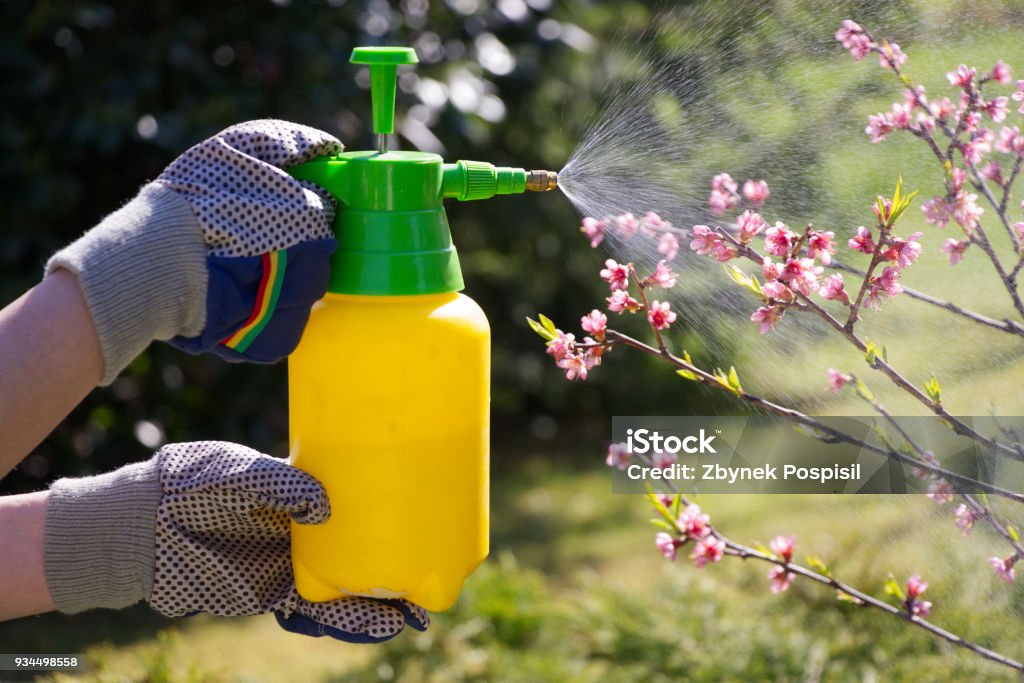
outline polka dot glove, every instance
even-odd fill
[[[49,260],[46,273],[62,267],[76,274],[96,326],[105,366],[101,384],[107,384],[154,339],[163,339],[190,353],[210,351],[234,361],[274,362],[288,355],[298,343],[312,304],[324,295],[329,275],[329,257],[336,247],[331,227],[336,207],[328,193],[314,184],[292,178],[284,169],[319,156],[338,154],[343,148],[336,138],[312,128],[279,120],[258,120],[235,125],[192,147],[171,163],[155,181],[144,186],[137,197]]]
[[[396,636],[407,625],[422,631],[430,624],[425,610],[406,601],[352,597],[324,603],[308,603],[298,595],[291,570],[289,520],[312,525],[325,522],[331,513],[325,491],[314,478],[282,461],[243,446],[218,441],[165,445],[151,460],[95,477],[59,480],[52,485],[46,521],[45,560],[48,586],[59,610],[72,613],[95,607],[123,607],[145,598],[155,610],[172,617],[205,612],[226,617],[273,612],[282,628],[316,637],[325,635],[351,642],[380,642]]]

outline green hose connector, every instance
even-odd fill
[[[486,162],[460,160],[454,164],[443,164],[442,197],[453,198],[463,201],[486,199],[501,194],[523,194],[527,188],[527,172],[520,168],[498,167]]]

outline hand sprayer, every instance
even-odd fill
[[[288,169],[293,176],[322,185],[338,201],[334,229],[339,247],[333,256],[327,295],[315,305],[301,342],[289,361],[290,447],[292,464],[314,475],[326,487],[332,511],[328,523],[316,526],[292,525],[292,559],[297,590],[306,599],[319,602],[350,595],[405,598],[435,612],[452,606],[464,581],[488,554],[489,492],[489,404],[490,330],[484,313],[472,299],[458,292],[465,287],[442,199],[477,200],[505,194],[552,190],[558,185],[555,172],[498,167],[474,160],[447,164],[435,153],[388,151],[388,135],[393,133],[397,66],[418,62],[413,48],[355,48],[350,62],[369,66],[377,151],[358,151],[320,158]]]

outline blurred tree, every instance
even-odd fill
[[[594,61],[600,33],[643,35],[651,12],[646,3],[595,4],[581,0],[555,4],[548,0],[367,1],[182,3],[159,0],[147,3],[7,0],[0,5],[0,61],[6,73],[0,88],[0,193],[7,226],[0,244],[0,301],[9,302],[36,281],[47,256],[121,204],[186,147],[239,120],[278,116],[335,132],[351,149],[370,146],[368,78],[347,63],[352,46],[363,44],[406,44],[416,46],[422,63],[401,76],[399,145],[441,152],[449,159],[474,158],[518,166],[560,168],[598,105],[606,85]],[[600,288],[592,274],[600,260],[575,233],[578,218],[563,197],[549,195],[505,198],[450,207],[453,232],[462,253],[469,291],[489,313],[494,331],[494,412],[497,440],[509,429],[551,439],[562,423],[574,436],[603,437],[609,413],[643,408],[630,398],[647,385],[645,369],[613,368],[582,389],[568,386],[546,362],[536,339],[523,325],[524,316],[540,309],[569,323],[581,300],[599,300]],[[207,438],[233,439],[279,455],[287,452],[286,368],[229,365],[214,359],[188,357],[157,343],[109,389],[96,391],[2,486],[7,490],[29,489],[58,474],[88,473],[142,457],[162,441]],[[679,405],[679,385],[648,391],[651,405]]]

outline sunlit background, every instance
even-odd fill
[[[891,190],[898,175],[925,196],[939,192],[942,174],[909,136],[873,146],[863,133],[866,117],[900,99],[901,87],[870,58],[856,64],[831,38],[840,19],[848,16],[897,41],[909,56],[908,73],[942,95],[946,72],[965,60],[987,70],[1000,57],[1024,75],[1024,6],[1019,2],[779,2],[775,3],[512,0],[148,3],[7,0],[1,3],[0,194],[4,223],[0,240],[0,303],[10,302],[39,279],[47,256],[116,208],[185,148],[233,123],[263,116],[289,119],[330,131],[354,150],[372,146],[368,73],[347,63],[354,45],[415,46],[421,63],[399,75],[397,146],[505,165],[560,170],[570,159],[591,169],[582,211],[656,210],[684,227],[704,219],[709,177],[718,171],[770,181],[770,218],[831,229],[844,239],[868,219],[872,197]],[[438,616],[427,635],[407,634],[387,647],[357,647],[281,633],[271,618],[166,620],[141,607],[126,612],[33,618],[0,625],[2,651],[87,651],[95,680],[595,680],[995,680],[1005,672],[878,617],[834,605],[834,596],[811,585],[770,596],[763,568],[738,563],[697,570],[683,557],[673,566],[658,556],[642,499],[612,494],[602,457],[612,414],[733,414],[741,408],[680,378],[652,359],[615,352],[585,383],[566,383],[524,321],[542,311],[568,330],[607,294],[596,274],[608,251],[588,249],[574,204],[559,193],[450,205],[449,216],[470,293],[486,310],[493,329],[493,555],[452,612]],[[931,582],[937,622],[1020,658],[1022,634],[1016,588],[995,581],[984,559],[1003,547],[982,529],[962,540],[950,514],[924,498],[862,499],[733,496],[705,500],[713,519],[738,540],[767,542],[777,532],[798,534],[798,559],[813,551],[853,582],[879,595],[886,574],[923,573]],[[107,389],[97,390],[0,485],[5,492],[36,490],[58,476],[94,473],[144,458],[165,442],[216,438],[237,441],[282,457],[287,453],[286,367],[235,366],[156,344]],[[746,318],[754,304],[716,268],[686,257],[674,305],[684,315],[670,338],[704,367],[736,365],[746,387],[820,413],[864,412],[855,399],[827,393],[825,368],[862,370],[863,360],[809,324],[787,317],[779,334],[765,341]],[[864,325],[916,382],[936,371],[954,412],[1021,414],[1022,346],[1011,337],[977,328],[911,302],[896,300]],[[1010,311],[976,253],[951,272],[937,248],[947,234],[924,225],[915,206],[904,230],[925,230],[923,259],[907,273],[907,283],[998,316]],[[894,411],[918,411],[877,379],[874,388]],[[651,251],[612,243],[611,255],[648,263]]]

